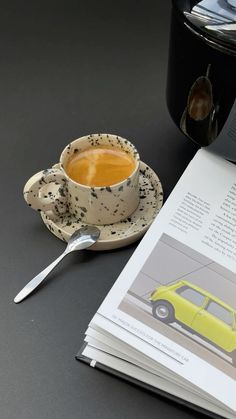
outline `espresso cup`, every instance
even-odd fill
[[[24,188],[24,197],[29,206],[36,210],[46,212],[49,217],[53,219],[68,212],[78,220],[86,223],[99,225],[116,223],[125,219],[131,215],[136,209],[139,203],[139,170],[140,160],[139,155],[134,145],[127,140],[118,136],[109,134],[93,134],[76,139],[71,142],[62,152],[59,163],[48,169],[42,171],[36,174],[29,179]],[[111,184],[100,186],[91,186],[76,182],[67,173],[66,169],[69,163],[74,156],[87,150],[95,147],[112,148],[121,150],[131,156],[135,163],[133,172],[125,179],[115,184]],[[48,192],[46,185],[53,184],[52,192]]]

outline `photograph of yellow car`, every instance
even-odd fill
[[[141,269],[119,305],[119,309],[137,320],[140,325],[149,327],[147,332],[151,339],[157,331],[159,342],[162,336],[168,339],[170,351],[172,342],[204,360],[211,365],[236,380],[236,273],[219,264],[217,260],[212,259],[170,236],[164,233],[156,244],[152,252],[145,261]]]
[[[231,356],[233,365],[236,366],[236,310],[203,289],[187,281],[182,280],[171,285],[159,287],[152,292],[150,296],[150,300],[152,304],[152,313],[155,318],[165,323],[179,322],[182,326],[206,339],[227,353]]]

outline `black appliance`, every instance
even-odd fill
[[[204,0],[200,1],[186,0],[172,0],[172,9],[167,87],[167,103],[170,114],[176,124],[187,136],[199,145],[213,150],[236,162],[236,0]]]

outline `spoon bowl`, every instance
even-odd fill
[[[68,254],[69,253],[73,251],[85,249],[93,245],[98,239],[100,235],[100,231],[97,227],[93,226],[85,226],[75,231],[71,236],[68,242],[66,250]]]

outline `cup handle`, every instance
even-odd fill
[[[30,178],[25,185],[24,190],[24,198],[28,205],[32,208],[36,210],[45,212],[50,211],[57,215],[61,215],[67,211],[67,193],[66,180],[65,176],[61,170],[55,166],[53,168],[44,170],[37,173]],[[46,185],[52,183],[59,186],[56,194],[50,192],[46,195],[42,193],[42,188]]]

